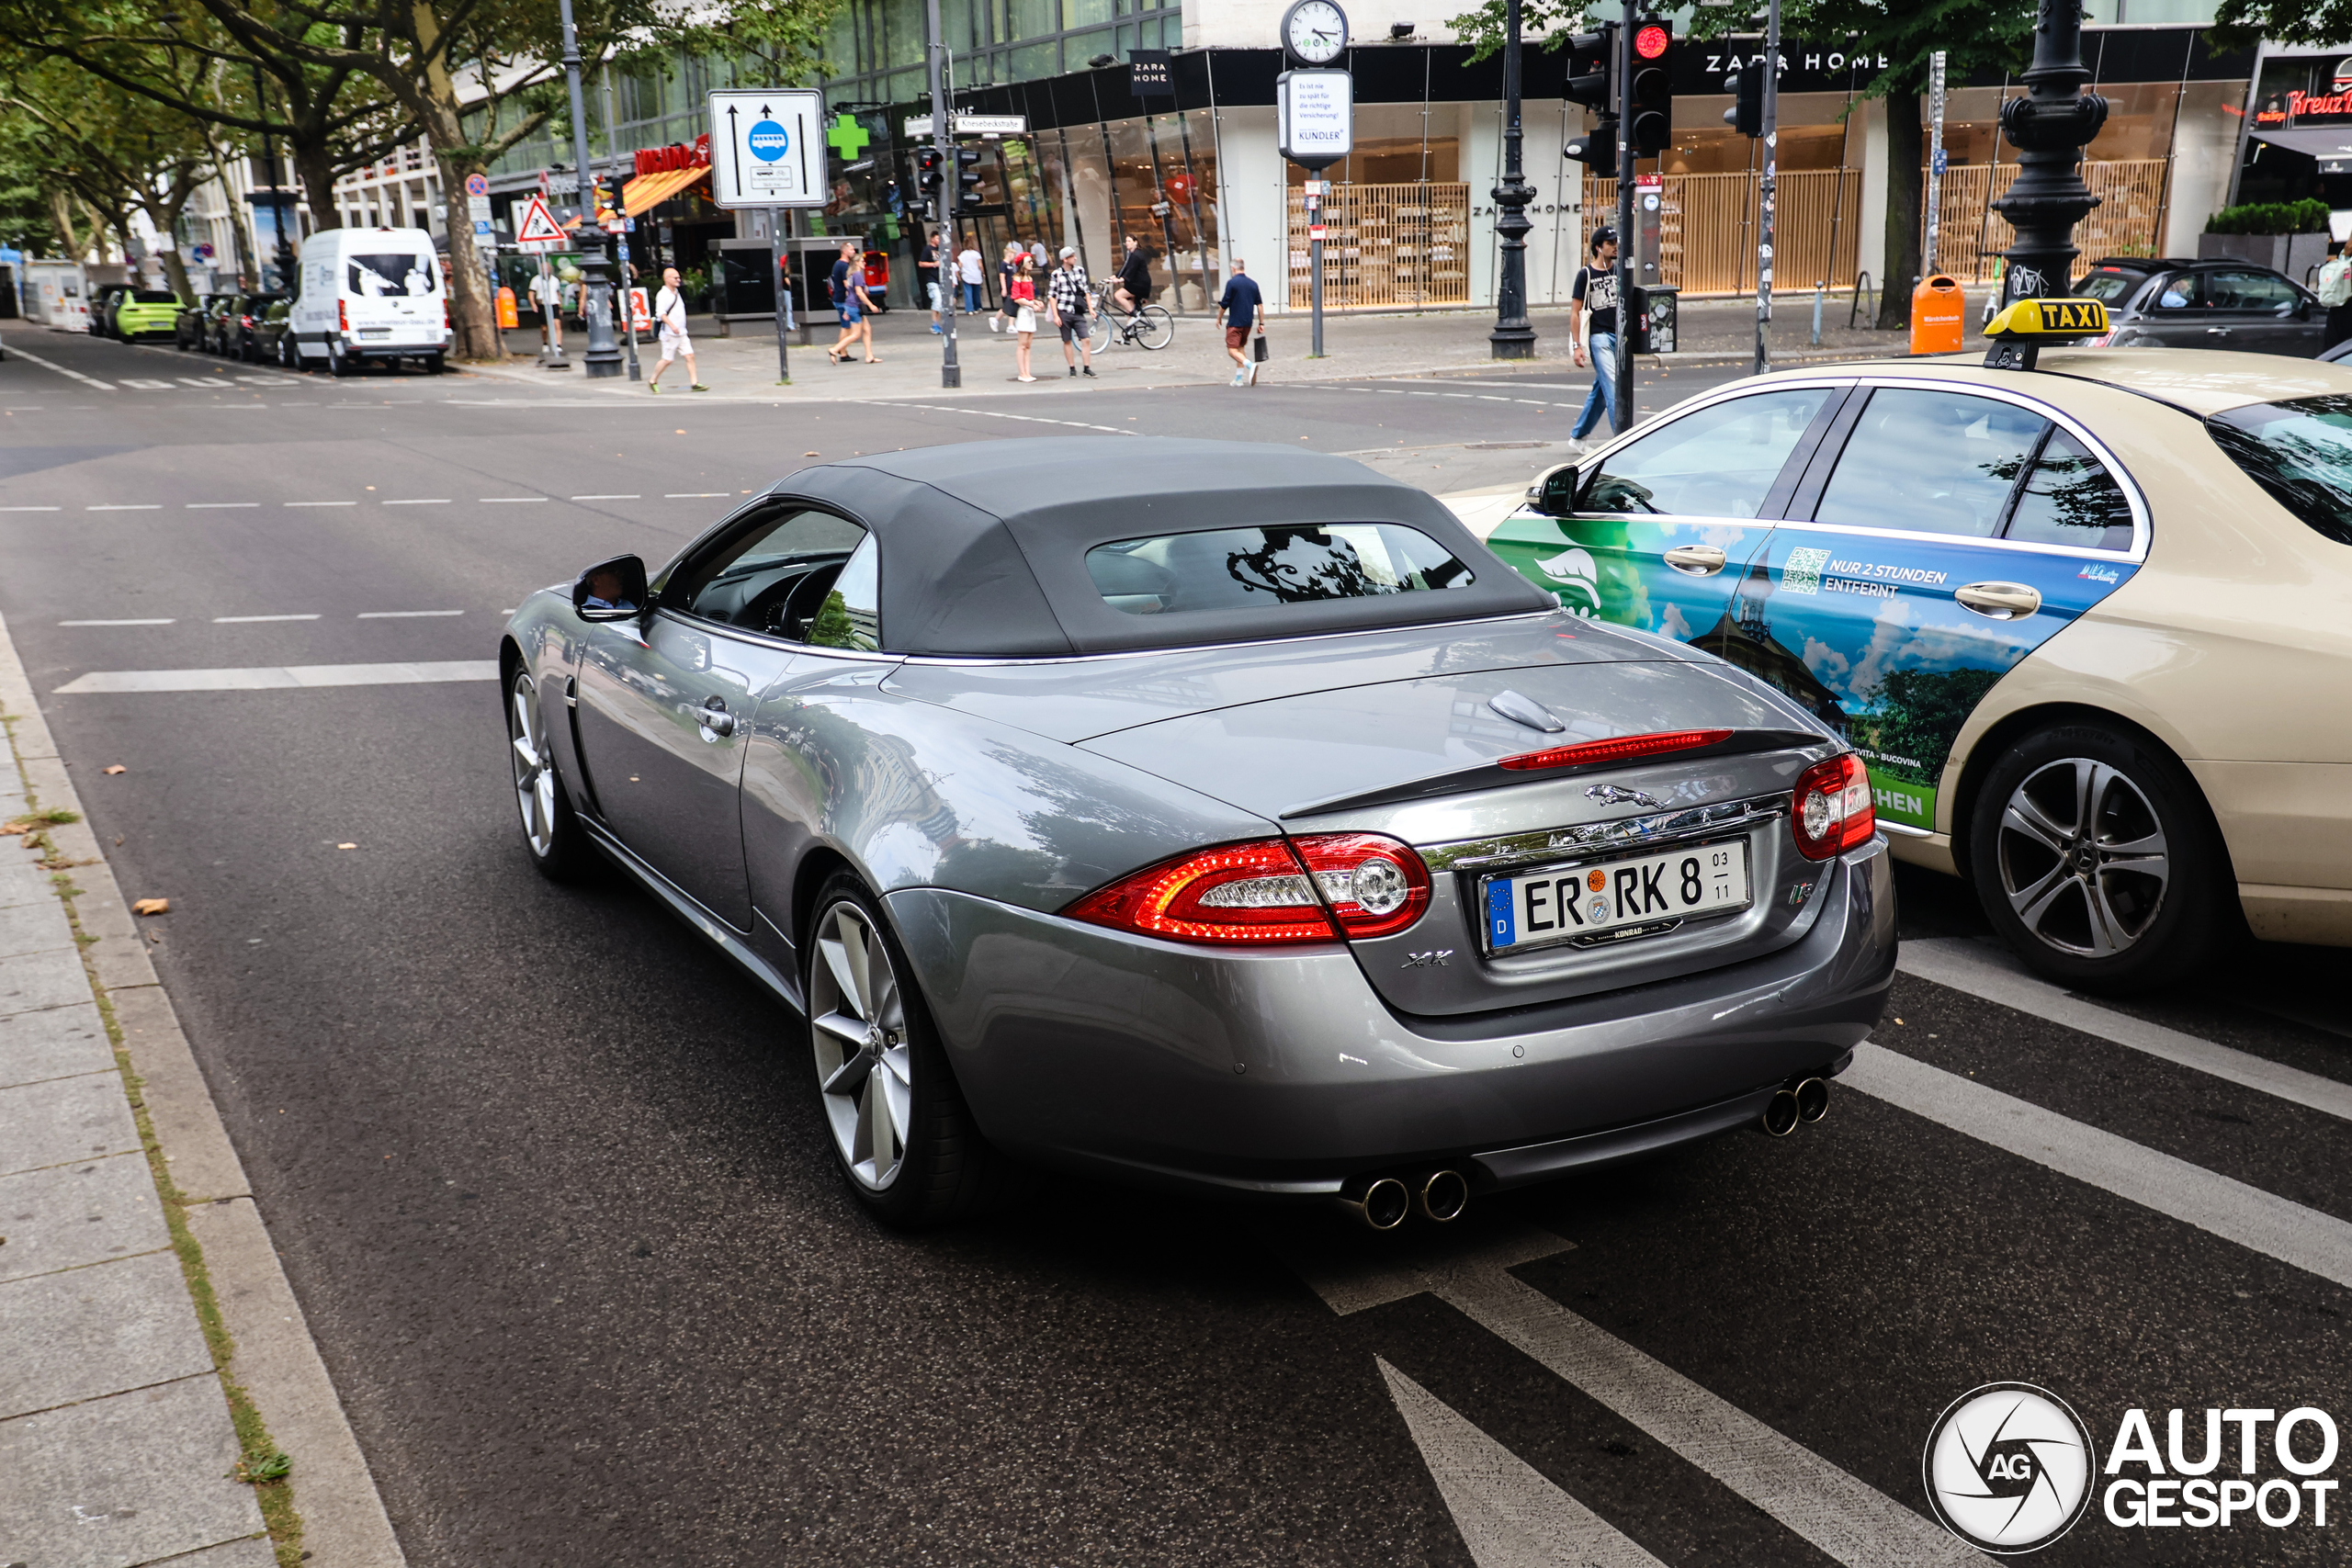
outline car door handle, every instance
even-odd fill
[[[2218,327],[2209,326],[2203,330],[2210,335],[2229,335],[2233,329],[2226,327]]]
[[[1698,545],[1675,547],[1665,551],[1663,558],[1669,566],[1679,571],[1693,575],[1711,575],[1723,570],[1727,558],[1724,550],[1711,546]]]
[[[695,715],[702,728],[711,739],[731,736],[735,732],[736,721],[734,716],[727,711],[722,698],[714,696],[707,700],[705,705]]]
[[[1986,581],[1964,585],[1955,591],[1955,599],[1966,608],[1997,621],[2030,616],[2040,609],[2042,600],[2039,591],[2028,585],[2000,581]]]

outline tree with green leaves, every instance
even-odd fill
[[[2214,46],[2221,49],[2249,49],[2266,39],[2281,44],[2323,46],[2336,44],[2352,36],[2352,0],[2221,0],[2210,37]]]
[[[1897,329],[1908,326],[1912,280],[1919,274],[1924,227],[1924,133],[1921,110],[1933,52],[1946,51],[1948,83],[1979,71],[2018,72],[2030,61],[2037,0],[1785,0],[1782,8],[1782,39],[1843,47],[1851,56],[1887,62],[1861,89],[1862,97],[1885,100],[1887,125],[1884,246],[1879,328]],[[1616,10],[1578,0],[1535,0],[1522,5],[1522,36],[1556,47],[1567,33],[1616,17]],[[1500,47],[1504,0],[1487,0],[1480,9],[1449,20],[1481,59]],[[1690,31],[1693,38],[1722,38],[1754,30],[1761,6],[1695,8]],[[2319,0],[2318,7],[2343,14],[2346,34],[2352,34],[2352,0]],[[2269,0],[2223,0],[2223,15],[2233,6],[2273,3]]]

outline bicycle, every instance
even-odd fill
[[[1160,305],[1145,304],[1131,313],[1119,311],[1108,287],[1095,292],[1088,349],[1092,353],[1102,353],[1114,340],[1148,350],[1159,350],[1172,341],[1174,320]]]

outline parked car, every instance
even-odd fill
[[[286,298],[277,293],[247,293],[237,296],[233,306],[224,315],[221,326],[221,354],[244,362],[268,357],[258,350],[258,333],[261,323],[272,308]]]
[[[2238,353],[2048,347],[2032,371],[1947,359],[1803,369],[1748,380],[1682,403],[1590,457],[1544,475],[1488,543],[1576,615],[1634,627],[1709,651],[1773,684],[1858,747],[1896,857],[1967,877],[1992,924],[2028,964],[2066,986],[2133,990],[2190,974],[2242,930],[2269,940],[2352,946],[2352,369]]]
[[[298,351],[305,360],[322,365],[334,375],[345,376],[366,360],[416,359],[431,373],[440,373],[451,332],[441,265],[429,233],[420,229],[347,229],[320,230],[302,242],[300,282],[292,314]]]
[[[104,285],[91,300],[86,330],[90,334],[110,337],[115,335],[114,311],[116,303],[120,296],[130,291],[129,285]]]
[[[201,295],[196,307],[181,311],[175,327],[175,347],[183,351],[193,349],[203,351],[209,349],[209,331],[214,314],[230,296],[215,293]]]
[[[1413,1205],[1443,1219],[1477,1190],[1510,1187],[1758,1122],[1781,1133],[1826,1108],[1827,1084],[1881,1016],[1894,961],[1891,874],[1858,756],[1799,703],[1702,654],[1577,618],[1496,562],[1435,499],[1348,460],[1254,445],[1169,439],[1128,444],[1110,465],[1099,440],[1046,438],[922,448],[804,468],[720,521],[655,574],[623,556],[526,598],[499,644],[524,850],[550,875],[609,857],[804,1017],[808,1072],[849,1188],[888,1221],[917,1224],[958,1214],[988,1193],[1000,1152],[1135,1180],[1247,1196],[1338,1199],[1385,1228]]]
[[[239,296],[235,293],[226,293],[215,297],[215,304],[205,312],[205,320],[202,329],[205,351],[216,355],[226,353],[223,346],[229,322],[234,311]]]
[[[178,318],[187,309],[172,291],[131,288],[116,294],[113,300],[113,336],[119,341],[128,343],[156,336],[176,336]]]
[[[2311,357],[2326,346],[2326,310],[2309,288],[2282,274],[2251,263],[2223,258],[2201,260],[2107,257],[2096,262],[2073,290],[2076,297],[2098,299],[2106,306],[2112,329],[2098,346],[2203,348]]]
[[[304,368],[296,349],[291,328],[292,301],[282,297],[274,297],[252,332],[253,358],[261,362],[274,363],[285,368],[299,370]]]

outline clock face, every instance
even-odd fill
[[[1339,56],[1347,44],[1347,21],[1340,7],[1330,0],[1300,0],[1285,16],[1283,39],[1292,56],[1311,65],[1325,65]]]

